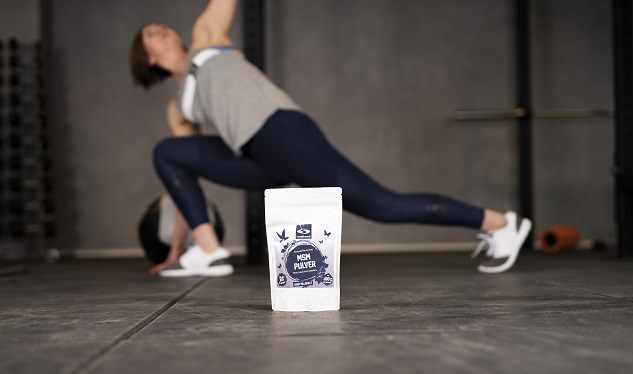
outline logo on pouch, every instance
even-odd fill
[[[296,239],[311,239],[312,237],[312,225],[310,224],[305,224],[301,225],[297,225],[296,228]]]
[[[278,285],[282,287],[286,285],[287,280],[286,276],[283,274],[279,274],[277,278]]]

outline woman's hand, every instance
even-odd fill
[[[231,45],[232,43],[228,35],[234,20],[237,7],[237,0],[212,0],[193,25],[191,47],[195,49],[207,48],[219,45]]]
[[[184,251],[185,249],[185,240],[187,239],[188,231],[187,223],[184,217],[180,211],[176,209],[176,217],[174,231],[172,237],[172,241],[169,253],[165,261],[153,267],[148,272],[153,275],[158,274],[162,270],[176,263]]]
[[[153,275],[157,275],[160,271],[178,262],[179,257],[181,252],[179,251],[175,252],[171,250],[168,256],[165,260],[165,261],[161,263],[156,265],[149,270],[149,274]]]

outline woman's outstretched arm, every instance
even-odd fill
[[[228,35],[234,19],[237,6],[237,0],[212,0],[195,22],[192,32],[192,48],[201,48],[210,47],[218,45],[226,45],[232,43]]]

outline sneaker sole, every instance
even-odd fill
[[[233,274],[234,270],[233,266],[229,264],[219,265],[201,269],[182,269],[164,270],[160,272],[160,276],[165,277],[184,277],[197,276],[214,277],[218,277],[227,276]]]
[[[480,265],[478,267],[478,271],[485,273],[499,273],[504,272],[508,270],[512,267],[515,262],[517,258],[521,248],[526,238],[532,227],[532,221],[526,218],[523,218],[520,225],[517,237],[515,244],[515,249],[512,254],[505,263],[495,267],[488,267]]]

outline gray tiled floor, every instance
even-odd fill
[[[501,275],[479,275],[466,254],[400,255],[358,255],[342,256],[342,309],[337,312],[307,313],[272,313],[266,267],[237,266],[236,276],[220,279],[163,279],[146,275],[147,264],[142,260],[71,261],[51,265],[41,264],[30,265],[28,274],[0,278],[0,372],[171,373],[175,372],[262,373],[313,372],[324,373],[418,373],[479,372],[562,373],[630,372],[633,364],[633,262],[620,260],[607,253],[580,252],[553,256],[525,253],[512,271]]]

